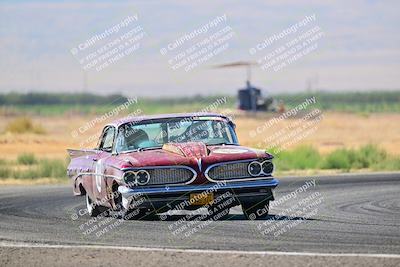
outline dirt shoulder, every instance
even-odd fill
[[[275,265],[284,266],[398,266],[400,263],[400,258],[376,257],[362,255],[356,256],[342,256],[335,254],[331,255],[321,254],[280,254],[268,253],[205,251],[179,251],[156,249],[157,250],[145,249],[115,248],[64,247],[60,248],[52,247],[0,247],[0,266],[129,266],[133,265],[138,266],[220,266],[271,266]]]

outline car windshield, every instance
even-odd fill
[[[133,122],[122,125],[119,129],[116,141],[116,152],[122,152],[143,149],[158,148],[167,143],[180,143],[197,141],[205,143],[206,145],[227,144],[237,144],[237,139],[234,130],[227,120],[221,117],[199,117],[195,119],[191,118],[167,119],[154,121],[142,122],[137,123]]]

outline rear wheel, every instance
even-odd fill
[[[94,202],[91,199],[87,193],[86,196],[86,205],[88,213],[91,217],[96,217],[100,215],[101,214],[105,216],[108,215],[106,214],[108,209],[106,207],[98,205]]]
[[[269,208],[269,200],[267,199],[260,202],[254,203],[242,203],[242,210],[246,219],[251,220],[262,219],[267,217],[268,216]]]

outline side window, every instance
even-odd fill
[[[101,150],[108,151],[106,152],[111,152],[112,150],[113,143],[115,131],[115,128],[113,127],[108,127],[104,132],[102,138],[99,148]]]

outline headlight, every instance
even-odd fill
[[[248,173],[252,176],[271,175],[274,169],[274,167],[273,163],[269,160],[266,160],[262,162],[256,161],[252,161],[254,162],[249,163],[248,168]]]
[[[263,173],[268,175],[272,174],[273,170],[274,170],[274,166],[272,162],[268,160],[267,160],[262,163],[262,169]]]
[[[124,179],[125,183],[132,186],[141,185],[145,185],[149,182],[150,178],[150,174],[145,170],[140,170],[136,171],[128,171],[124,173]]]
[[[251,162],[248,166],[248,171],[251,176],[256,176],[260,175],[262,171],[262,167],[260,162],[256,161]]]
[[[150,178],[150,174],[147,171],[143,170],[139,170],[136,175],[137,179],[137,183],[140,185],[145,185],[149,182]]]
[[[124,180],[126,184],[133,185],[135,184],[135,177],[136,177],[134,172],[130,171],[126,171],[128,172],[125,172],[124,176]]]

